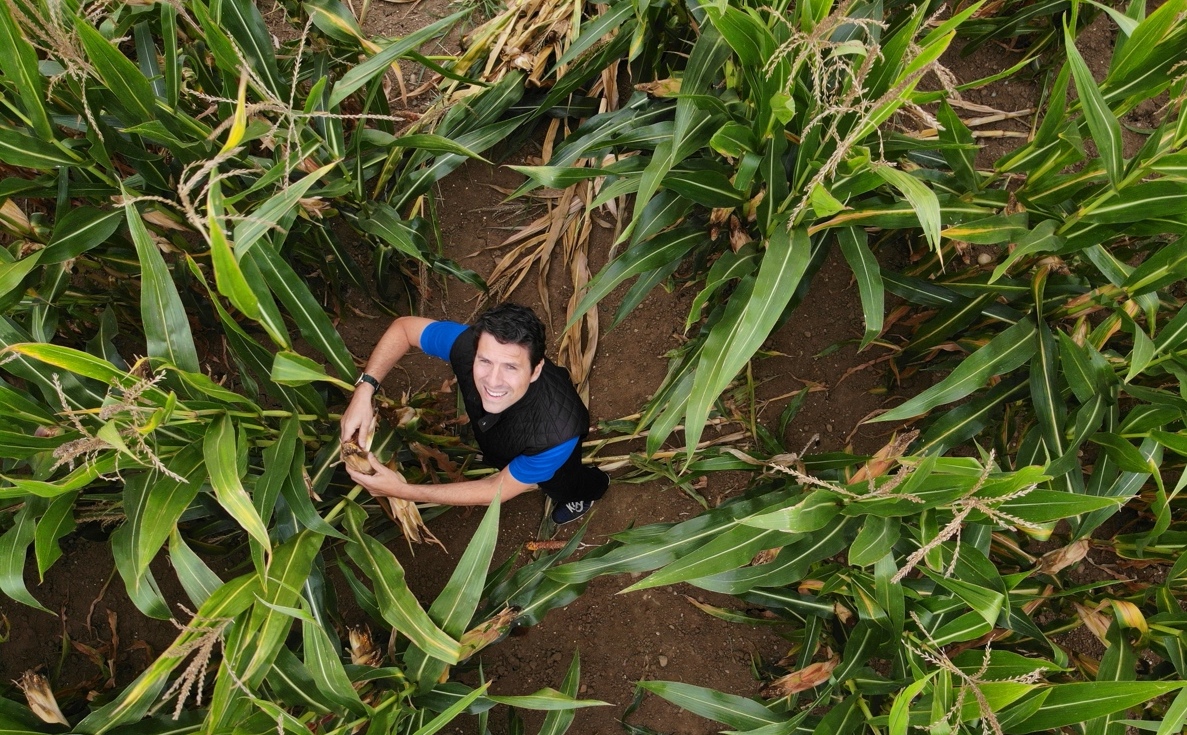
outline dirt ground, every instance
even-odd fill
[[[700,612],[685,596],[730,608],[740,602],[682,586],[618,595],[632,581],[630,577],[597,579],[577,601],[548,615],[543,622],[482,652],[482,667],[496,694],[527,694],[547,686],[558,686],[574,653],[581,655],[581,696],[608,704],[579,712],[570,732],[580,735],[617,733],[638,681],[656,679],[681,681],[754,697],[761,686],[751,669],[780,660],[789,647],[776,628],[732,625]],[[55,613],[46,614],[0,599],[0,634],[9,633],[0,650],[0,687],[30,667],[51,673],[67,710],[80,708],[89,690],[127,683],[177,635],[171,623],[145,619],[127,600],[103,537],[83,533],[66,539],[66,554],[39,585],[33,568],[25,575],[31,591]],[[754,364],[761,421],[771,428],[792,392],[817,385],[783,438],[788,451],[797,451],[815,434],[821,438],[812,451],[872,452],[885,443],[892,427],[860,425],[864,417],[888,403],[885,363],[866,365],[886,353],[874,348],[859,354],[855,346],[862,333],[859,294],[844,260],[834,254],[816,276],[805,304],[765,345],[768,355]],[[590,409],[595,422],[631,415],[644,404],[666,375],[666,352],[678,345],[693,291],[656,289],[618,328],[602,334],[591,378]],[[508,226],[524,224],[523,213],[502,204],[500,191],[519,184],[518,175],[506,168],[469,164],[440,183],[438,208],[447,256],[486,276],[504,250],[484,250],[505,240]],[[698,513],[701,507],[679,489],[655,482],[640,484],[616,483],[592,514],[584,543],[595,546],[627,526],[682,520]],[[412,556],[401,539],[390,544],[407,570],[409,585],[426,604],[439,592],[482,513],[454,510],[429,523],[450,553],[427,545]],[[499,563],[536,536],[543,510],[540,495],[531,492],[506,504],[495,561]],[[716,733],[720,727],[649,695],[628,722],[673,735]],[[445,12],[444,0],[428,0],[417,7],[376,1],[365,26],[369,33],[403,34]],[[389,320],[360,297],[353,303],[364,315],[345,313],[339,328],[353,352],[364,359]],[[420,314],[465,322],[477,308],[477,292],[456,282],[436,285]],[[438,385],[449,375],[444,365],[424,356],[409,356],[385,383],[389,393]],[[1034,106],[1037,85],[1013,81],[965,93],[965,99],[1009,111]],[[991,45],[968,59],[949,53],[947,62],[962,82],[1014,63],[1018,54]],[[1107,24],[1097,23],[1081,48],[1098,75],[1105,70],[1112,39]],[[557,265],[551,282],[553,357],[571,287]],[[702,494],[714,504],[743,490],[745,477],[723,474],[711,477]],[[186,599],[164,559],[153,567],[166,599]],[[589,256],[594,273],[605,264],[611,237],[596,229]],[[984,167],[1019,141],[988,138],[978,161]],[[533,274],[512,297],[528,306],[540,307]],[[609,324],[625,285],[600,306],[601,324]],[[1030,118],[995,126],[1025,133]],[[505,715],[495,711],[491,729],[505,732]],[[539,717],[527,713],[528,733],[538,727]],[[460,719],[456,732],[472,732],[472,724]],[[530,146],[515,157],[537,155]]]

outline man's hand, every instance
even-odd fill
[[[372,402],[373,388],[365,382],[356,387],[352,398],[346,410],[342,415],[340,422],[341,431],[340,435],[343,442],[352,440],[361,446],[365,446],[368,432],[371,428],[374,416],[374,410]]]
[[[381,496],[401,498],[415,500],[411,495],[416,493],[417,486],[406,483],[398,474],[381,463],[369,451],[366,456],[375,474],[367,474],[355,471],[346,464],[346,469],[352,480],[364,488],[373,496]]]

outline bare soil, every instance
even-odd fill
[[[688,597],[730,608],[740,602],[682,586],[619,595],[633,580],[628,576],[595,580],[583,596],[523,633],[483,651],[481,665],[496,694],[527,694],[546,686],[558,686],[573,655],[581,655],[581,695],[607,705],[580,711],[570,732],[580,735],[618,732],[638,681],[657,679],[681,681],[754,697],[763,683],[754,675],[787,654],[789,646],[776,628],[731,625],[699,611]],[[49,672],[67,708],[78,710],[91,693],[124,686],[177,635],[172,623],[146,619],[127,600],[100,528],[89,527],[66,540],[66,554],[40,583],[32,566],[25,575],[30,589],[54,614],[46,614],[0,598],[0,634],[6,619],[10,638],[0,646],[0,682],[8,682],[30,667]],[[819,435],[814,451],[872,452],[884,444],[892,427],[860,424],[871,412],[884,407],[894,391],[878,349],[856,352],[863,328],[857,288],[843,259],[833,254],[816,275],[806,301],[765,346],[766,356],[753,364],[759,420],[770,429],[793,393],[805,387],[815,387],[782,440],[794,452]],[[656,290],[616,329],[602,334],[592,375],[590,407],[594,421],[626,416],[639,410],[663,380],[667,367],[665,353],[679,344],[693,289]],[[524,214],[504,205],[499,191],[519,184],[518,175],[506,168],[469,164],[440,183],[438,202],[446,256],[488,276],[510,231],[498,227],[525,224]],[[660,482],[615,484],[593,513],[583,542],[592,546],[633,525],[684,520],[700,512],[700,506],[679,489]],[[479,511],[453,510],[429,523],[449,551],[423,546],[413,556],[401,538],[390,543],[406,569],[410,587],[427,604],[440,590],[482,516]],[[368,33],[401,35],[449,11],[443,0],[428,0],[416,6],[373,0],[366,26]],[[509,502],[503,510],[496,564],[537,535],[543,506],[540,494],[530,493]],[[719,726],[650,696],[628,721],[666,733],[689,735],[716,732]],[[390,320],[358,293],[338,326],[351,350],[363,360]],[[478,307],[478,294],[460,283],[436,283],[419,313],[427,317],[467,321]],[[424,356],[409,356],[384,384],[389,393],[440,385],[449,375],[445,365]],[[1034,106],[1038,85],[1013,81],[965,94],[968,99],[1009,111]],[[950,52],[948,62],[961,80],[983,77],[1019,57],[992,45],[965,60]],[[556,265],[548,286],[552,308],[551,337],[559,336],[571,288]],[[743,490],[745,477],[723,474],[712,476],[701,494],[715,504]],[[165,559],[157,559],[154,570],[167,600],[185,599]],[[605,264],[611,238],[596,227],[589,254],[594,273]],[[1099,74],[1107,63],[1112,37],[1082,50]],[[1018,142],[987,139],[978,163],[985,166]],[[531,275],[511,298],[539,310],[540,298]],[[609,324],[625,286],[599,307],[602,324]],[[491,728],[504,732],[506,716],[496,711]],[[1030,120],[996,127],[1026,131]],[[458,731],[469,732],[472,725],[459,721]],[[528,732],[539,723],[528,714]],[[539,154],[529,146],[519,157]],[[562,539],[575,531],[565,526]]]

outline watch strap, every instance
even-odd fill
[[[364,372],[360,375],[355,384],[356,386],[363,383],[366,383],[372,386],[375,392],[380,391],[380,382],[374,377]]]

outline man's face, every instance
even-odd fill
[[[521,399],[526,393],[530,384],[540,376],[543,365],[543,360],[532,370],[528,348],[521,345],[501,343],[489,333],[482,333],[479,338],[473,368],[473,377],[485,410],[490,413],[500,413]]]

